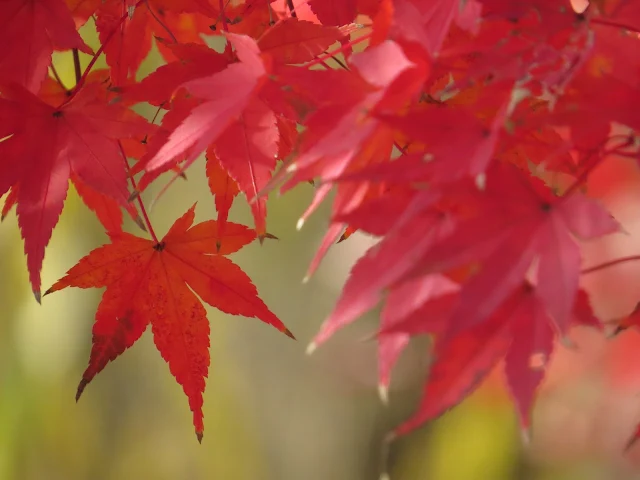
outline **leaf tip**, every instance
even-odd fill
[[[299,231],[303,228],[305,221],[306,220],[302,217],[297,221],[296,226],[296,230]]]
[[[571,338],[566,335],[563,335],[560,337],[560,341],[565,348],[576,351],[578,350],[578,346],[577,345]]]
[[[285,327],[285,330],[284,328],[283,333],[294,340],[297,340],[293,334],[289,329]]]
[[[617,325],[606,334],[606,339],[611,339],[616,337],[621,333],[627,329],[623,326]]]
[[[196,431],[196,435],[197,439],[200,444],[202,443],[203,436],[203,432],[201,431]]]
[[[523,445],[528,447],[531,443],[532,439],[530,429],[528,426],[523,426],[521,429],[521,434]]]
[[[85,388],[88,384],[89,382],[86,378],[82,378],[77,388],[76,396],[75,397],[76,403],[78,402]]]
[[[42,296],[40,290],[33,290],[33,292],[35,299],[38,303],[38,304],[42,304],[41,303]]]
[[[136,190],[133,190],[128,199],[128,202],[132,202],[138,198],[141,192],[138,189],[134,189]]]
[[[389,404],[389,392],[388,387],[384,384],[380,383],[378,386],[378,394],[381,401],[384,406],[388,406]]]
[[[315,351],[317,348],[317,343],[313,341],[310,343],[309,343],[306,349],[306,355],[312,355]]]
[[[147,232],[147,229],[142,218],[141,218],[139,214],[134,220],[134,221],[136,224],[142,231]]]
[[[280,239],[276,236],[272,234],[268,233],[267,232],[264,236],[264,238],[269,239],[275,240],[279,240]]]

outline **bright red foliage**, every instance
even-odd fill
[[[281,185],[281,192],[312,182],[316,194],[298,226],[334,191],[331,223],[308,273],[312,273],[333,245],[359,231],[380,239],[354,266],[337,305],[310,346],[311,350],[382,301],[383,309],[378,333],[380,390],[387,399],[392,368],[413,335],[431,335],[434,360],[419,410],[395,431],[403,434],[456,405],[501,361],[523,430],[528,431],[536,392],[560,338],[566,338],[572,325],[601,326],[591,310],[588,292],[580,288],[583,243],[624,229],[585,189],[591,174],[612,155],[640,161],[640,9],[634,0],[596,0],[583,13],[575,13],[569,0],[339,0],[218,2],[214,0],[10,0],[0,10],[0,34],[5,46],[0,54],[0,194],[6,195],[2,218],[16,205],[33,293],[40,300],[40,276],[45,250],[63,207],[70,180],[109,233],[112,242],[91,252],[46,293],[68,287],[107,287],[96,315],[91,356],[77,395],[95,375],[138,339],[150,323],[158,350],[188,397],[199,439],[203,431],[202,396],[209,363],[209,327],[201,300],[230,314],[256,317],[293,336],[262,302],[248,277],[225,257],[257,238],[274,237],[267,232],[266,193]],[[174,180],[206,151],[207,175],[218,217],[193,226],[194,208],[181,217],[162,240],[157,239],[141,199],[147,186],[168,172]],[[100,43],[84,72],[76,61],[76,86],[64,88],[50,62],[55,49],[79,59],[79,52],[93,54],[77,32],[93,16]],[[228,221],[230,206],[240,192],[250,202],[255,230]],[[138,72],[154,41],[166,63],[142,79]],[[123,207],[152,237],[145,240],[122,231]],[[164,114],[159,125],[132,112],[138,103],[151,104]],[[637,311],[619,323],[618,330],[638,325]],[[94,70],[95,59],[104,54],[108,69]]]
[[[124,232],[110,233],[111,243],[95,250],[83,259],[45,293],[49,294],[69,286],[85,288],[107,287],[96,315],[96,322],[93,329],[93,346],[89,363],[78,388],[77,399],[94,376],[138,339],[150,323],[155,344],[188,397],[198,438],[202,439],[203,431],[202,396],[209,365],[209,327],[205,310],[193,292],[207,303],[227,313],[258,318],[292,337],[291,333],[258,297],[256,289],[244,272],[224,256],[236,251],[256,238],[255,232],[242,225],[227,223],[224,236],[219,234],[217,223],[211,220],[193,226],[195,206],[178,220],[160,242],[140,238]]]

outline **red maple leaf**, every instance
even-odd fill
[[[164,65],[159,66],[156,70],[137,83],[122,88],[124,100],[134,102],[144,101],[156,106],[164,106],[170,101],[178,88],[191,80],[212,75],[224,69],[229,62],[227,57],[204,45],[192,44],[167,44],[166,48],[170,49],[177,59]],[[160,40],[158,44],[166,44]]]
[[[334,310],[324,323],[311,344],[316,346],[325,341],[336,331],[353,321],[377,304],[384,290],[401,282],[414,266],[415,258],[418,258],[442,237],[448,237],[453,227],[452,218],[425,209],[425,211],[416,216],[413,222],[398,223],[392,234],[388,235],[378,244],[369,249],[366,254],[356,262],[344,287],[340,298]]]
[[[261,51],[270,55],[273,60],[280,63],[294,64],[307,62],[312,60],[334,43],[346,36],[349,30],[325,26],[306,21],[302,21],[295,18],[288,18],[277,24],[258,39],[258,45]]]
[[[619,225],[606,210],[595,201],[578,193],[557,197],[540,181],[513,167],[495,164],[487,175],[486,193],[488,202],[482,207],[480,217],[474,217],[458,224],[455,232],[430,249],[422,259],[417,260],[414,272],[446,271],[471,262],[483,264],[481,270],[464,284],[461,290],[461,301],[451,320],[451,333],[458,332],[486,318],[521,284],[533,262],[537,260],[537,284],[538,293],[549,313],[562,331],[566,331],[570,312],[577,292],[581,260],[579,247],[575,239],[589,240],[619,230]]]
[[[365,15],[374,16],[379,7],[379,0],[309,0],[308,3],[320,22],[324,25],[337,26],[349,24],[355,20],[356,16],[360,13]]]
[[[391,291],[385,301],[385,306],[381,313],[380,329],[381,333],[378,338],[378,361],[379,391],[383,400],[386,400],[391,378],[391,372],[400,355],[409,342],[411,334],[404,331],[387,333],[398,325],[405,325],[420,322],[422,327],[431,334],[439,334],[445,327],[447,318],[458,297],[459,285],[442,275],[433,275],[426,278],[422,278],[406,282]]]
[[[585,195],[602,163],[615,155],[639,163],[639,55],[640,8],[635,0],[586,0],[579,14],[577,2],[548,0],[5,0],[0,11],[0,37],[6,46],[0,54],[0,195],[5,195],[2,218],[16,205],[32,288],[39,299],[42,259],[71,183],[108,232],[113,242],[94,251],[52,288],[107,286],[95,319],[93,351],[77,395],[100,369],[134,343],[150,323],[158,348],[189,398],[197,434],[202,435],[202,394],[208,367],[208,327],[202,301],[231,313],[255,316],[289,333],[259,299],[251,281],[223,256],[258,238],[267,238],[267,194],[279,185],[282,193],[300,184],[315,191],[312,202],[300,218],[298,228],[326,199],[332,199],[330,224],[310,265],[309,276],[334,244],[359,230],[380,240],[354,265],[337,305],[312,343],[312,348],[381,302],[383,309],[378,333],[380,392],[386,397],[394,364],[412,336],[426,333],[433,339],[435,362],[419,412],[397,432],[403,433],[450,408],[471,392],[497,363],[504,360],[506,379],[523,428],[528,430],[531,407],[557,339],[576,323],[601,327],[579,285],[580,275],[616,264],[611,262],[581,271],[581,243],[620,228],[600,204]],[[173,176],[160,195],[206,151],[206,174],[218,218],[193,226],[194,209],[178,220],[163,241],[156,240],[141,193],[165,171]],[[123,208],[142,224],[129,198],[135,198],[153,241],[122,232]],[[230,208],[240,192],[248,199],[256,230],[229,222]],[[80,26],[99,37],[99,48],[83,72],[81,52],[91,53],[77,32]],[[142,79],[142,64],[155,43],[166,63]],[[134,103],[151,104],[162,124],[155,129],[132,111]],[[75,85],[59,75],[57,58],[73,61]],[[615,324],[619,330],[639,324],[637,311]],[[97,70],[103,52],[108,68]],[[131,169],[125,157],[138,160]]]
[[[91,49],[86,45],[77,32],[71,13],[63,0],[5,0],[0,11],[0,42],[7,47],[0,50],[0,83],[16,82],[33,92],[37,92],[47,73],[54,49],[77,49],[86,53],[92,53]]]
[[[147,56],[151,48],[153,35],[175,42],[203,42],[196,30],[191,28],[180,28],[180,13],[201,13],[214,18],[220,13],[205,0],[151,0],[143,2],[130,2],[122,0],[107,0],[96,11],[96,27],[105,52],[107,62],[111,70],[111,78],[114,85],[121,86],[127,83],[129,79],[134,78],[142,62]],[[161,47],[161,53],[170,55],[172,50]]]
[[[98,192],[113,198],[122,206],[128,206],[127,169],[117,140],[148,131],[149,125],[143,118],[117,104],[108,105],[98,99],[99,86],[90,83],[68,102],[59,107],[53,107],[19,86],[3,87],[0,102],[0,128],[3,137],[13,135],[0,143],[0,149],[4,160],[0,169],[0,194],[5,194],[13,185],[20,184],[17,196],[18,221],[24,240],[31,285],[36,299],[40,299],[40,272],[46,246],[63,207],[70,176],[75,175],[85,184]]]
[[[196,97],[204,100],[191,110],[177,127],[172,130],[167,141],[160,144],[159,149],[150,151],[149,159],[143,162],[148,174],[154,176],[184,159],[184,170],[206,149],[212,145],[220,162],[250,201],[258,233],[262,238],[266,233],[266,198],[257,196],[269,181],[276,164],[279,147],[279,132],[276,115],[266,100],[257,96],[261,85],[266,79],[267,71],[256,42],[249,37],[227,33],[227,38],[235,48],[239,61],[228,66],[219,73],[188,82],[184,86]],[[146,185],[150,180],[143,178],[140,185]]]
[[[258,297],[256,289],[247,275],[225,256],[238,250],[256,238],[255,231],[234,223],[228,223],[224,236],[219,235],[216,222],[210,220],[194,225],[195,205],[177,220],[159,244],[127,233],[110,233],[111,243],[94,250],[49,289],[46,294],[71,286],[83,288],[106,288],[96,314],[96,320],[93,329],[93,344],[89,364],[78,387],[78,399],[86,386],[103,368],[135,343],[150,323],[156,346],[188,398],[198,439],[202,440],[203,430],[202,396],[209,367],[209,326],[205,310],[198,298],[226,313],[257,318],[293,338],[292,334]]]
[[[331,182],[353,170],[357,170],[368,164],[387,160],[394,144],[391,130],[374,115],[367,115],[371,111],[378,110],[382,112],[400,107],[418,92],[428,70],[427,65],[419,61],[413,62],[399,44],[389,41],[349,58],[349,64],[355,68],[361,78],[358,86],[352,76],[344,72],[335,72],[328,76],[326,72],[317,72],[315,83],[310,75],[306,78],[294,75],[292,79],[299,87],[311,89],[313,84],[331,78],[336,81],[322,93],[322,107],[313,113],[306,122],[308,129],[301,141],[298,157],[281,174],[291,173],[291,177],[282,188],[282,193],[300,182],[319,178],[325,183],[316,190],[313,202],[302,217],[299,227],[331,191]],[[370,191],[368,185],[364,183],[342,186],[334,204],[333,215],[337,217],[357,207]],[[329,246],[337,240],[346,225],[333,224],[326,236],[309,270],[309,276],[317,266]],[[385,68],[379,68],[377,60],[384,58],[389,62]],[[345,95],[353,89],[353,95]]]
[[[530,425],[530,414],[536,392],[544,377],[545,371],[553,351],[556,334],[554,323],[547,313],[535,287],[525,282],[497,309],[488,320],[450,338],[438,335],[439,324],[435,324],[429,315],[411,315],[383,329],[380,338],[381,343],[387,336],[396,337],[400,335],[410,336],[427,333],[436,333],[436,341],[433,353],[435,359],[425,386],[422,401],[415,414],[394,431],[399,435],[406,434],[423,423],[440,415],[457,404],[474,391],[494,367],[503,359],[507,383],[516,404],[522,429],[527,436]],[[570,321],[571,325],[584,325],[595,326],[592,321],[593,317],[585,291],[580,291],[572,308]],[[424,312],[442,312],[442,305],[450,306],[451,302],[446,303],[440,302],[440,310],[435,309],[432,302],[424,305],[432,307]],[[429,284],[425,278],[423,284]]]
[[[104,194],[88,185],[76,174],[72,174],[70,178],[78,194],[83,202],[97,217],[107,231],[121,231],[123,219],[121,210],[122,204],[112,197]],[[53,107],[64,104],[70,93],[59,83],[50,77],[46,77],[39,93],[39,98]],[[108,70],[102,69],[91,72],[87,77],[85,83],[90,84],[95,83],[101,85],[108,81]],[[133,203],[127,203],[124,207],[132,219],[144,230],[144,226]],[[109,98],[111,93],[106,89],[100,89],[99,94]],[[18,183],[12,189],[12,198],[17,199]],[[126,153],[125,145],[128,139],[135,144],[135,140],[124,138],[121,142]]]

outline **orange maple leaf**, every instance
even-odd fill
[[[195,205],[177,221],[159,243],[123,232],[109,232],[111,243],[98,248],[82,259],[48,290],[45,295],[70,286],[85,288],[106,288],[96,314],[96,320],[93,329],[93,343],[89,364],[78,387],[76,399],[80,397],[85,387],[105,366],[134,344],[150,324],[156,346],[188,398],[197,437],[200,442],[203,434],[203,394],[210,361],[209,352],[209,325],[204,307],[195,294],[208,304],[226,313],[259,318],[294,339],[291,333],[260,299],[249,277],[235,264],[224,256],[236,251],[256,238],[255,230],[228,221],[222,239],[218,232],[218,223],[212,220],[194,225]]]

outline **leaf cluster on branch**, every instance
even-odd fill
[[[257,318],[294,337],[262,301],[248,276],[226,256],[255,240],[274,237],[267,231],[267,192],[312,183],[316,194],[298,226],[333,192],[330,224],[307,274],[311,275],[331,246],[358,231],[380,238],[354,265],[336,307],[310,345],[310,351],[381,302],[383,306],[378,332],[380,387],[386,399],[393,365],[413,335],[430,335],[434,360],[417,413],[394,432],[404,434],[462,401],[500,361],[524,431],[528,431],[532,404],[556,345],[575,324],[603,328],[592,312],[588,293],[580,287],[581,276],[619,261],[584,270],[581,244],[623,229],[585,187],[597,166],[615,154],[638,162],[640,121],[640,4],[633,0],[597,0],[581,7],[567,0],[5,0],[0,12],[0,195],[5,195],[3,219],[15,205],[33,293],[41,301],[40,274],[47,244],[61,214],[70,182],[107,231],[111,242],[92,251],[44,294],[70,287],[106,288],[96,314],[89,365],[78,387],[78,397],[92,378],[151,327],[156,346],[187,395],[198,439],[203,433],[202,397],[209,366],[209,327],[202,301],[227,313]],[[169,188],[203,153],[217,217],[194,225],[195,205],[179,218],[161,240],[155,233],[141,194],[161,177]],[[249,203],[254,221],[252,228],[228,221],[229,208],[241,192]],[[51,61],[54,50],[74,57],[76,83],[65,86]],[[166,63],[141,79],[138,71],[154,43]],[[92,50],[78,33],[81,28],[96,28],[100,46]],[[150,236],[123,232],[123,211]],[[154,118],[145,118],[133,111],[139,103],[156,107]],[[101,55],[106,59],[106,69],[94,68]]]

